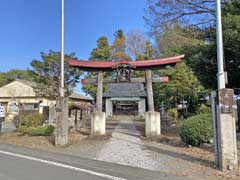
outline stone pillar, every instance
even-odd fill
[[[146,80],[147,92],[148,108],[148,112],[146,112],[145,123],[145,135],[148,137],[161,135],[161,130],[160,113],[154,111],[154,101],[153,96],[152,79],[152,71],[150,70],[146,70]]]
[[[57,100],[56,113],[57,117],[56,118],[56,125],[55,146],[60,147],[66,146],[68,143],[68,99],[63,97],[61,97]]]
[[[103,87],[103,72],[101,71],[98,72],[97,86],[97,90],[96,107],[96,112],[93,112],[92,116],[91,117],[91,135],[105,135],[106,118],[106,114],[103,112],[102,111],[102,105]]]
[[[106,98],[106,104],[105,102],[106,106],[106,115],[107,119],[108,117],[112,117],[113,113],[113,106],[112,102],[110,98]]]
[[[231,89],[220,89],[217,94],[214,91],[212,94],[212,99],[213,121],[214,135],[215,157],[215,163],[218,168],[223,171],[230,170],[237,170],[238,168],[237,146],[236,129],[236,106],[234,98],[234,91]]]
[[[48,117],[49,124],[54,124],[54,123],[56,120],[56,110],[55,105],[52,101],[49,105],[49,119]]]
[[[149,111],[150,112],[146,112],[145,123],[145,136],[148,137],[156,136],[161,135],[161,131],[160,118],[160,114],[159,112]]]
[[[91,135],[96,136],[101,135],[105,135],[106,123],[106,119],[105,114],[104,112],[96,111],[95,113],[94,111],[91,117]]]
[[[102,106],[103,90],[103,72],[101,71],[98,72],[97,83],[97,90],[96,105],[96,111],[102,111]]]
[[[154,102],[153,95],[152,80],[152,71],[150,70],[146,70],[146,79],[147,93],[148,109],[150,111],[154,111]]]
[[[146,109],[146,103],[145,98],[141,98],[140,102],[139,100],[138,103],[138,115],[142,117],[146,116],[145,115]]]

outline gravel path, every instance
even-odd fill
[[[148,151],[149,150],[144,149],[143,143],[142,142],[139,137],[141,134],[141,132],[137,130],[136,126],[134,125],[132,121],[120,121],[112,132],[112,137],[103,147],[98,154],[97,157],[98,160],[109,161],[116,163],[134,166],[141,167],[149,169],[155,169],[155,162],[154,160],[149,158]]]

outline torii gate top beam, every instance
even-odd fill
[[[78,68],[83,70],[92,71],[111,71],[116,68],[120,66],[126,65],[132,67],[132,68],[137,70],[156,69],[168,66],[172,66],[181,61],[181,58],[184,58],[184,55],[179,55],[181,56],[178,56],[166,58],[151,60],[136,61],[132,61],[122,60],[117,62],[107,61],[96,61],[92,60],[88,61],[72,59],[68,59],[66,60],[69,64],[70,66]]]

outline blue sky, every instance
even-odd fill
[[[0,60],[1,64],[0,68],[0,72],[9,70],[13,68],[18,69],[24,69],[30,67],[31,60],[35,59],[39,59],[39,53],[42,51],[46,52],[50,49],[56,50],[60,49],[61,4],[61,0],[0,0],[0,17],[1,21],[0,40]],[[96,45],[96,41],[99,36],[104,35],[108,37],[111,43],[113,39],[113,34],[118,28],[122,29],[126,32],[132,29],[139,29],[146,31],[147,27],[143,19],[144,13],[144,9],[146,5],[146,0],[65,0],[65,53],[75,52],[77,57],[81,59],[88,59],[90,52]]]

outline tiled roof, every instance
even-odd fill
[[[107,88],[104,94],[103,93],[103,97],[137,97],[146,97],[146,92],[142,83],[110,83],[112,84],[107,84]]]
[[[184,55],[179,55],[181,56],[178,56],[166,58],[152,60],[134,61],[122,60],[118,62],[106,61],[96,61],[92,60],[88,61],[83,60],[69,59],[66,60],[71,66],[80,68],[81,69],[89,69],[87,70],[96,69],[102,70],[101,69],[109,70],[119,65],[123,64],[127,64],[133,67],[141,69],[142,68],[152,68],[162,66],[173,65],[182,60],[180,59],[184,57]]]
[[[93,98],[86,96],[76,93],[73,93],[68,97],[74,99],[78,99],[92,101],[93,99]],[[34,89],[35,88],[36,88],[38,84],[32,81],[23,80],[21,79],[17,79],[14,81],[13,82],[17,81],[15,82],[19,82],[30,87]]]
[[[33,88],[37,87],[37,83],[30,81],[20,79],[16,79],[17,82],[21,82],[21,83],[31,87]]]
[[[90,101],[94,99],[92,98],[87,96],[81,95],[77,93],[72,93],[69,97],[69,98],[76,99],[89,100]]]

